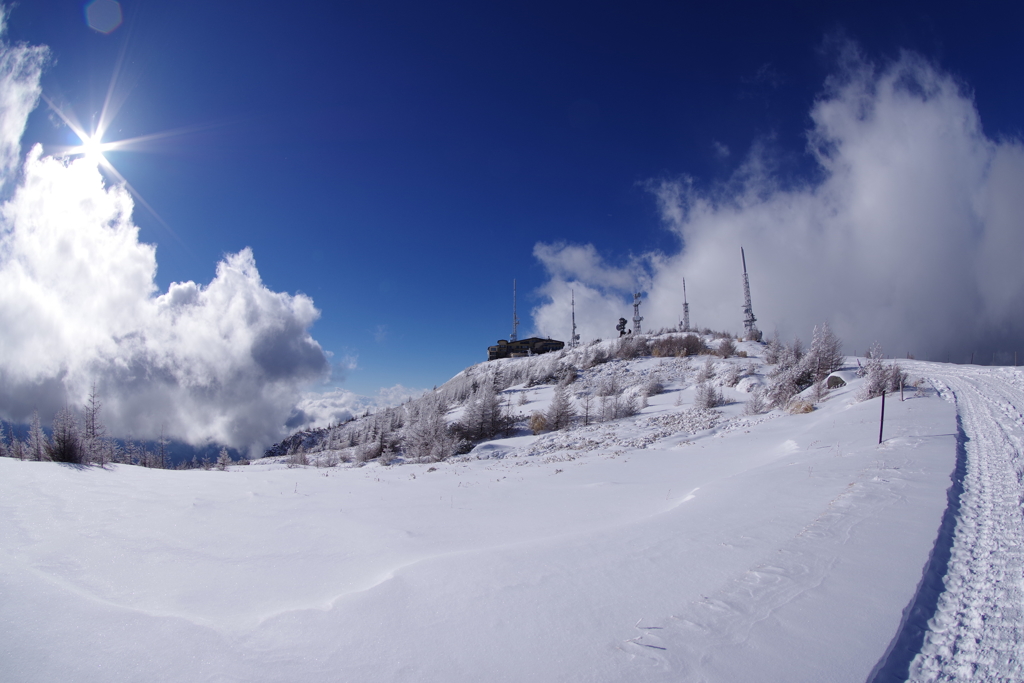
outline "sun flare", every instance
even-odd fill
[[[86,135],[83,139],[80,149],[81,153],[87,158],[94,161],[99,162],[105,161],[103,154],[105,147],[99,136],[90,136]]]

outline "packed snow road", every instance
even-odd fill
[[[1024,520],[1022,513],[1024,462],[1024,372],[1008,368],[991,369],[908,362],[910,371],[930,378],[937,389],[956,403],[960,433],[962,491],[953,505],[956,515],[943,586],[927,624],[920,650],[910,665],[910,681],[1024,681]]]

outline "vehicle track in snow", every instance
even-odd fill
[[[909,681],[1024,681],[1024,488],[1024,374],[1016,369],[965,367],[908,362],[907,369],[929,379],[945,397],[954,399],[957,410],[963,466],[959,500],[951,500],[956,513],[941,590],[926,624],[908,624],[909,628],[925,628],[917,638],[921,648],[909,663]]]

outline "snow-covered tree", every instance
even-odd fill
[[[99,412],[102,404],[99,398],[94,384],[91,390],[84,409],[83,425],[81,438],[83,454],[83,462],[96,462],[105,467],[110,458],[111,447],[106,438],[105,428],[99,418]]]
[[[73,413],[66,407],[59,411],[54,420],[52,437],[47,453],[54,462],[76,463],[82,463],[85,455],[81,438],[81,433],[78,422]]]
[[[776,329],[766,345],[765,352],[765,361],[773,365],[778,363],[782,357],[785,347],[781,340],[778,330]]]
[[[744,413],[748,415],[755,415],[765,413],[768,409],[768,403],[765,397],[765,391],[761,386],[755,387],[744,407]]]
[[[38,411],[34,411],[28,437],[28,457],[32,460],[41,461],[47,459],[47,450],[48,444],[41,427]]]
[[[897,363],[885,364],[882,346],[876,342],[870,347],[861,374],[866,377],[860,392],[860,398],[864,400],[880,396],[883,391],[891,393],[899,390],[901,385],[906,385],[908,376]]]
[[[441,396],[435,392],[426,396],[422,399],[417,415],[404,426],[403,450],[407,456],[423,462],[435,462],[444,460],[456,454],[462,447],[464,442],[446,422],[447,405]]]
[[[697,385],[695,390],[694,407],[698,409],[710,409],[724,404],[724,398],[720,390],[710,384],[705,382]]]
[[[216,464],[218,470],[224,471],[226,468],[232,464],[232,460],[226,447],[222,447],[219,453]]]
[[[548,428],[552,430],[559,430],[569,426],[576,413],[575,409],[569,396],[568,388],[564,385],[560,384],[555,387],[553,398],[546,415]]]
[[[806,369],[814,382],[820,381],[833,372],[840,369],[845,361],[845,357],[842,354],[842,342],[832,331],[826,322],[814,328],[811,346],[803,361]]]

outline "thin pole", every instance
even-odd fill
[[[904,400],[904,384],[902,378],[900,380],[900,399],[902,403]]]
[[[882,393],[880,426],[879,435],[879,439],[878,443],[881,444],[883,440],[884,417],[885,399],[885,392],[883,389]]]

